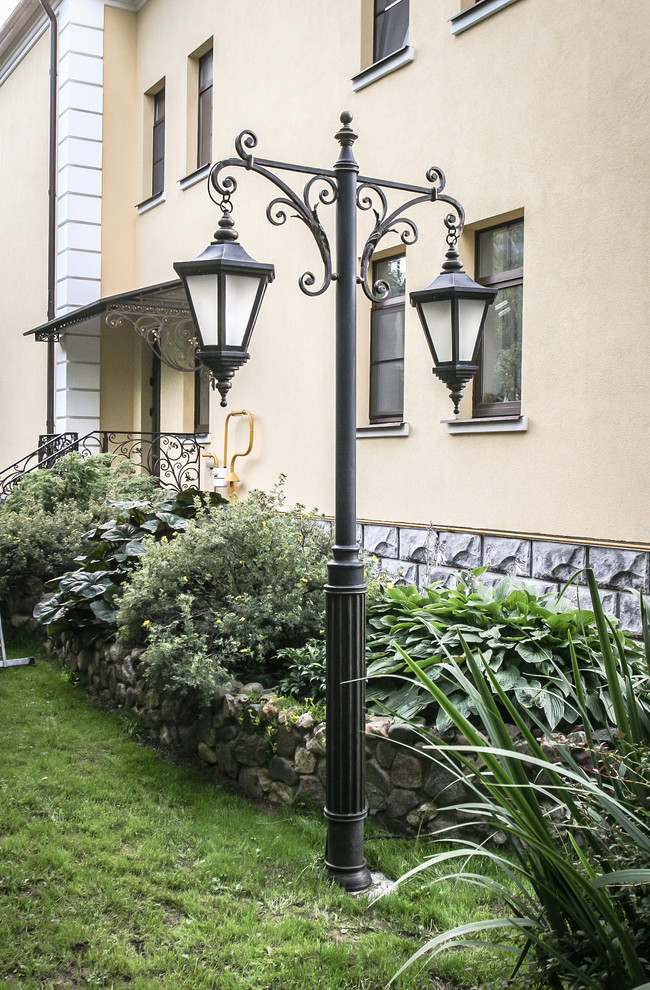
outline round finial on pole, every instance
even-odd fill
[[[358,136],[350,126],[353,116],[350,111],[345,110],[341,112],[340,117],[341,127],[335,136],[336,138],[342,146],[351,146]]]
[[[354,117],[351,112],[347,110],[341,111],[340,119],[341,123],[345,125],[349,125]]]

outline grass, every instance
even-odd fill
[[[128,987],[132,990],[245,990],[341,990],[380,989],[430,934],[467,920],[495,914],[484,892],[446,882],[425,889],[412,884],[370,906],[365,898],[352,898],[320,877],[325,833],[321,818],[292,811],[274,815],[222,790],[205,767],[168,760],[131,737],[132,723],[119,713],[100,710],[32,641],[10,643],[9,656],[36,653],[36,666],[0,670],[0,980],[8,987],[35,988]],[[500,975],[503,963],[485,950],[467,956],[462,950],[435,961],[436,969],[412,967],[395,985],[416,990],[483,986]],[[396,878],[423,858],[424,843],[377,840],[366,843],[371,867]]]

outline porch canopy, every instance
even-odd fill
[[[179,371],[194,372],[201,366],[195,355],[197,343],[196,332],[181,280],[177,279],[102,298],[65,314],[24,333],[24,336],[33,336],[38,341],[58,340],[70,330],[101,316],[105,326],[111,328],[125,327],[131,329],[146,342],[165,364]]]

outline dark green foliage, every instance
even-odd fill
[[[282,695],[290,696],[298,700],[311,699],[317,703],[324,703],[326,699],[326,643],[322,640],[310,640],[301,647],[280,649],[277,656],[285,672],[285,676],[279,681],[278,689]]]
[[[635,690],[624,640],[603,615],[592,571],[587,571],[607,685],[618,726],[605,745],[594,743],[598,724],[589,713],[569,632],[572,672],[568,677],[583,723],[591,765],[578,765],[568,749],[558,746],[558,763],[549,763],[538,739],[498,681],[490,663],[460,637],[464,656],[462,664],[451,659],[443,665],[448,678],[461,684],[475,714],[473,725],[417,662],[402,653],[405,665],[448,715],[467,743],[447,745],[429,735],[430,757],[474,779],[476,799],[466,810],[509,837],[509,856],[461,839],[452,852],[431,856],[417,871],[438,866],[442,860],[461,862],[457,878],[501,893],[511,914],[463,926],[434,937],[413,958],[438,953],[455,945],[481,945],[476,935],[497,929],[517,932],[523,945],[516,971],[532,955],[534,977],[553,990],[631,990],[645,984],[650,964],[650,765],[649,749],[650,731],[645,702]],[[478,878],[474,863],[487,857],[503,872],[500,884]],[[520,730],[518,741],[511,738],[501,713]],[[645,639],[645,661],[650,661],[650,636]],[[647,633],[648,607],[642,600],[642,612]],[[538,730],[544,724],[531,713]]]
[[[72,502],[79,508],[87,509],[101,505],[108,500],[151,499],[161,490],[158,478],[140,474],[129,461],[114,462],[110,454],[101,454],[85,457],[78,453],[71,452],[58,460],[52,468],[40,468],[25,475],[14,487],[4,504],[7,509],[17,512],[27,509],[40,508],[49,513],[56,512],[63,503]]]
[[[198,690],[205,701],[225,675],[251,677],[278,672],[277,651],[287,646],[298,646],[324,633],[324,585],[330,545],[329,535],[298,506],[291,512],[282,511],[284,498],[278,488],[271,493],[252,492],[246,500],[233,502],[225,512],[204,514],[168,545],[159,544],[147,554],[142,567],[133,575],[119,607],[120,640],[130,645],[145,645],[148,677],[157,690],[166,690],[172,683],[180,690]]]
[[[465,717],[473,718],[477,712],[465,689],[445,676],[444,661],[451,655],[464,667],[463,641],[473,650],[480,650],[498,685],[528,722],[537,717],[549,729],[566,729],[584,720],[571,680],[574,654],[585,707],[598,726],[616,723],[616,711],[608,680],[607,659],[603,653],[601,642],[603,635],[611,645],[615,642],[628,663],[633,686],[647,682],[648,671],[639,669],[637,644],[613,627],[600,628],[594,612],[576,609],[568,599],[548,594],[539,598],[521,582],[505,578],[494,588],[483,587],[473,574],[453,590],[437,586],[422,590],[412,587],[387,587],[368,609],[369,701],[379,702],[406,718],[423,711],[441,733],[451,726],[451,719],[420,684],[402,678],[408,671],[398,648],[405,649]]]
[[[48,582],[55,590],[36,606],[33,616],[53,634],[65,629],[83,630],[86,639],[91,640],[101,634],[105,638],[115,634],[116,618],[116,602],[122,592],[122,586],[134,568],[139,565],[151,541],[168,541],[185,528],[189,518],[194,517],[200,504],[220,504],[225,501],[218,495],[208,495],[191,490],[158,502],[132,502],[112,503],[113,518],[94,527],[83,536],[83,553],[75,558],[80,567]]]

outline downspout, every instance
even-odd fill
[[[48,196],[48,270],[47,289],[48,293],[47,320],[51,321],[56,316],[56,216],[57,194],[57,141],[58,41],[57,20],[48,0],[40,0],[41,5],[50,21],[50,85],[49,108],[49,173]],[[47,345],[47,388],[46,433],[50,435],[55,434],[55,341],[48,338]]]

